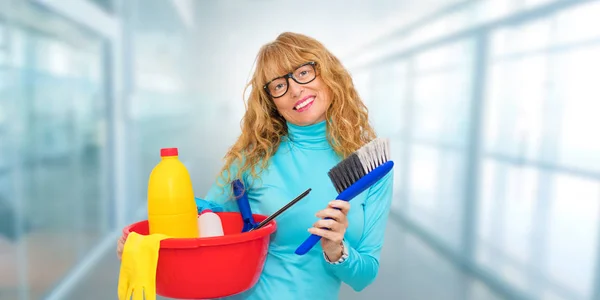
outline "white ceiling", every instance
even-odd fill
[[[211,81],[210,86],[201,85],[204,89],[217,87],[226,90],[230,87],[239,92],[248,78],[253,65],[254,58],[261,45],[274,40],[280,32],[289,31],[304,33],[321,41],[337,56],[344,61],[346,55],[366,43],[394,29],[398,29],[426,15],[449,5],[456,0],[421,0],[417,1],[397,0],[364,1],[356,0],[336,0],[324,1],[314,0],[292,1],[262,0],[250,0],[244,1],[225,0],[221,1],[196,1],[194,19],[195,28],[189,36],[194,40],[192,53],[196,70],[204,71],[204,81]],[[216,78],[223,78],[228,84],[212,81]]]
[[[312,0],[292,1],[270,0],[221,0],[217,1],[155,0],[137,0],[135,15],[138,38],[148,45],[145,50],[147,57],[140,63],[140,67],[153,69],[152,74],[167,74],[161,70],[171,70],[170,74],[185,74],[184,85],[214,101],[232,103],[237,107],[242,98],[243,87],[249,78],[257,51],[262,45],[275,39],[280,32],[289,31],[303,33],[318,39],[343,61],[357,48],[391,31],[405,26],[429,14],[454,3],[459,0],[421,0],[417,1],[397,0],[364,1],[356,0]],[[183,13],[187,7],[193,7],[193,14]],[[148,81],[155,86],[156,79]]]
[[[201,1],[194,2],[196,13],[194,17],[200,35],[223,46],[258,50],[261,45],[275,38],[280,32],[287,31],[301,32],[314,37],[321,41],[340,57],[364,43],[384,33],[412,22],[431,12],[457,1],[447,0],[421,0],[417,1],[397,0],[364,1],[356,0],[331,0],[327,1],[309,0],[298,1],[252,0],[245,1],[225,0],[212,2]]]

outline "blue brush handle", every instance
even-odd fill
[[[349,187],[340,193],[336,199],[337,200],[342,200],[349,201],[370,187],[378,181],[388,173],[393,167],[393,161],[388,161],[367,174]],[[295,253],[299,255],[304,255],[309,251],[318,243],[322,236],[312,234],[296,249]]]
[[[247,194],[245,191],[243,184],[239,179],[235,179],[232,183],[233,192],[235,197],[244,223],[243,227],[242,232],[246,232],[256,226],[256,222],[254,221],[252,213],[248,199]]]

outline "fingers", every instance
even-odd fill
[[[343,213],[345,215],[347,215],[350,209],[350,202],[342,200],[334,200],[329,203],[328,207],[340,209]]]
[[[343,211],[331,208],[327,208],[318,213],[319,216],[325,218],[327,217],[331,219],[321,219],[315,222],[311,228],[308,231],[313,234],[320,236],[330,243],[339,244],[343,240],[348,224],[347,218]]]
[[[318,212],[316,216],[320,218],[330,217],[335,219],[338,220],[343,216],[347,215],[350,209],[350,203],[346,201],[340,200],[332,200],[324,210]]]
[[[325,239],[334,243],[341,243],[343,239],[345,233],[336,231],[318,228],[313,227],[308,230],[308,231],[313,234],[320,236]]]
[[[337,221],[333,219],[321,219],[323,220],[319,220],[313,224],[313,227],[320,228],[326,228],[330,230],[337,231],[339,231],[345,228],[344,224]]]
[[[117,244],[117,251],[116,249],[118,259],[120,260],[122,258],[122,254],[124,247],[125,241],[125,237],[121,236],[118,241]]]
[[[348,201],[340,200],[332,200],[325,209],[317,212],[316,217],[321,219],[314,223],[312,227],[307,230],[311,233],[320,236],[324,239],[326,243],[331,243],[334,245],[339,245],[343,239],[348,225],[347,215],[350,209],[350,204]]]
[[[345,220],[346,216],[343,211],[329,207],[327,208],[322,210],[318,212],[317,211],[316,217],[323,219],[328,218],[330,218],[335,220],[341,222]]]

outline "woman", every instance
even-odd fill
[[[237,205],[232,196],[230,184],[236,178],[241,179],[246,188],[253,213],[270,215],[308,188],[313,188],[309,195],[277,218],[278,230],[273,234],[263,272],[258,283],[250,290],[234,297],[241,299],[336,299],[343,281],[358,292],[372,283],[378,273],[380,252],[392,196],[392,172],[366,191],[349,202],[339,200],[329,201],[338,195],[326,173],[337,163],[374,138],[375,134],[368,121],[367,110],[357,94],[350,76],[338,59],[316,40],[300,34],[283,33],[273,42],[263,46],[258,53],[255,72],[247,88],[251,88],[247,110],[243,118],[241,135],[225,156],[225,165],[217,181],[208,192],[204,200],[197,199],[198,209],[217,205],[225,211],[238,211]],[[294,251],[311,233],[322,236],[321,243],[304,256],[295,255]],[[119,253],[124,241],[119,241]]]

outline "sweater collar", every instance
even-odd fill
[[[331,147],[327,138],[327,126],[326,120],[318,123],[310,125],[305,126],[301,126],[297,125],[287,122],[288,132],[288,137],[291,143],[304,148],[313,149],[327,149],[331,148]]]

